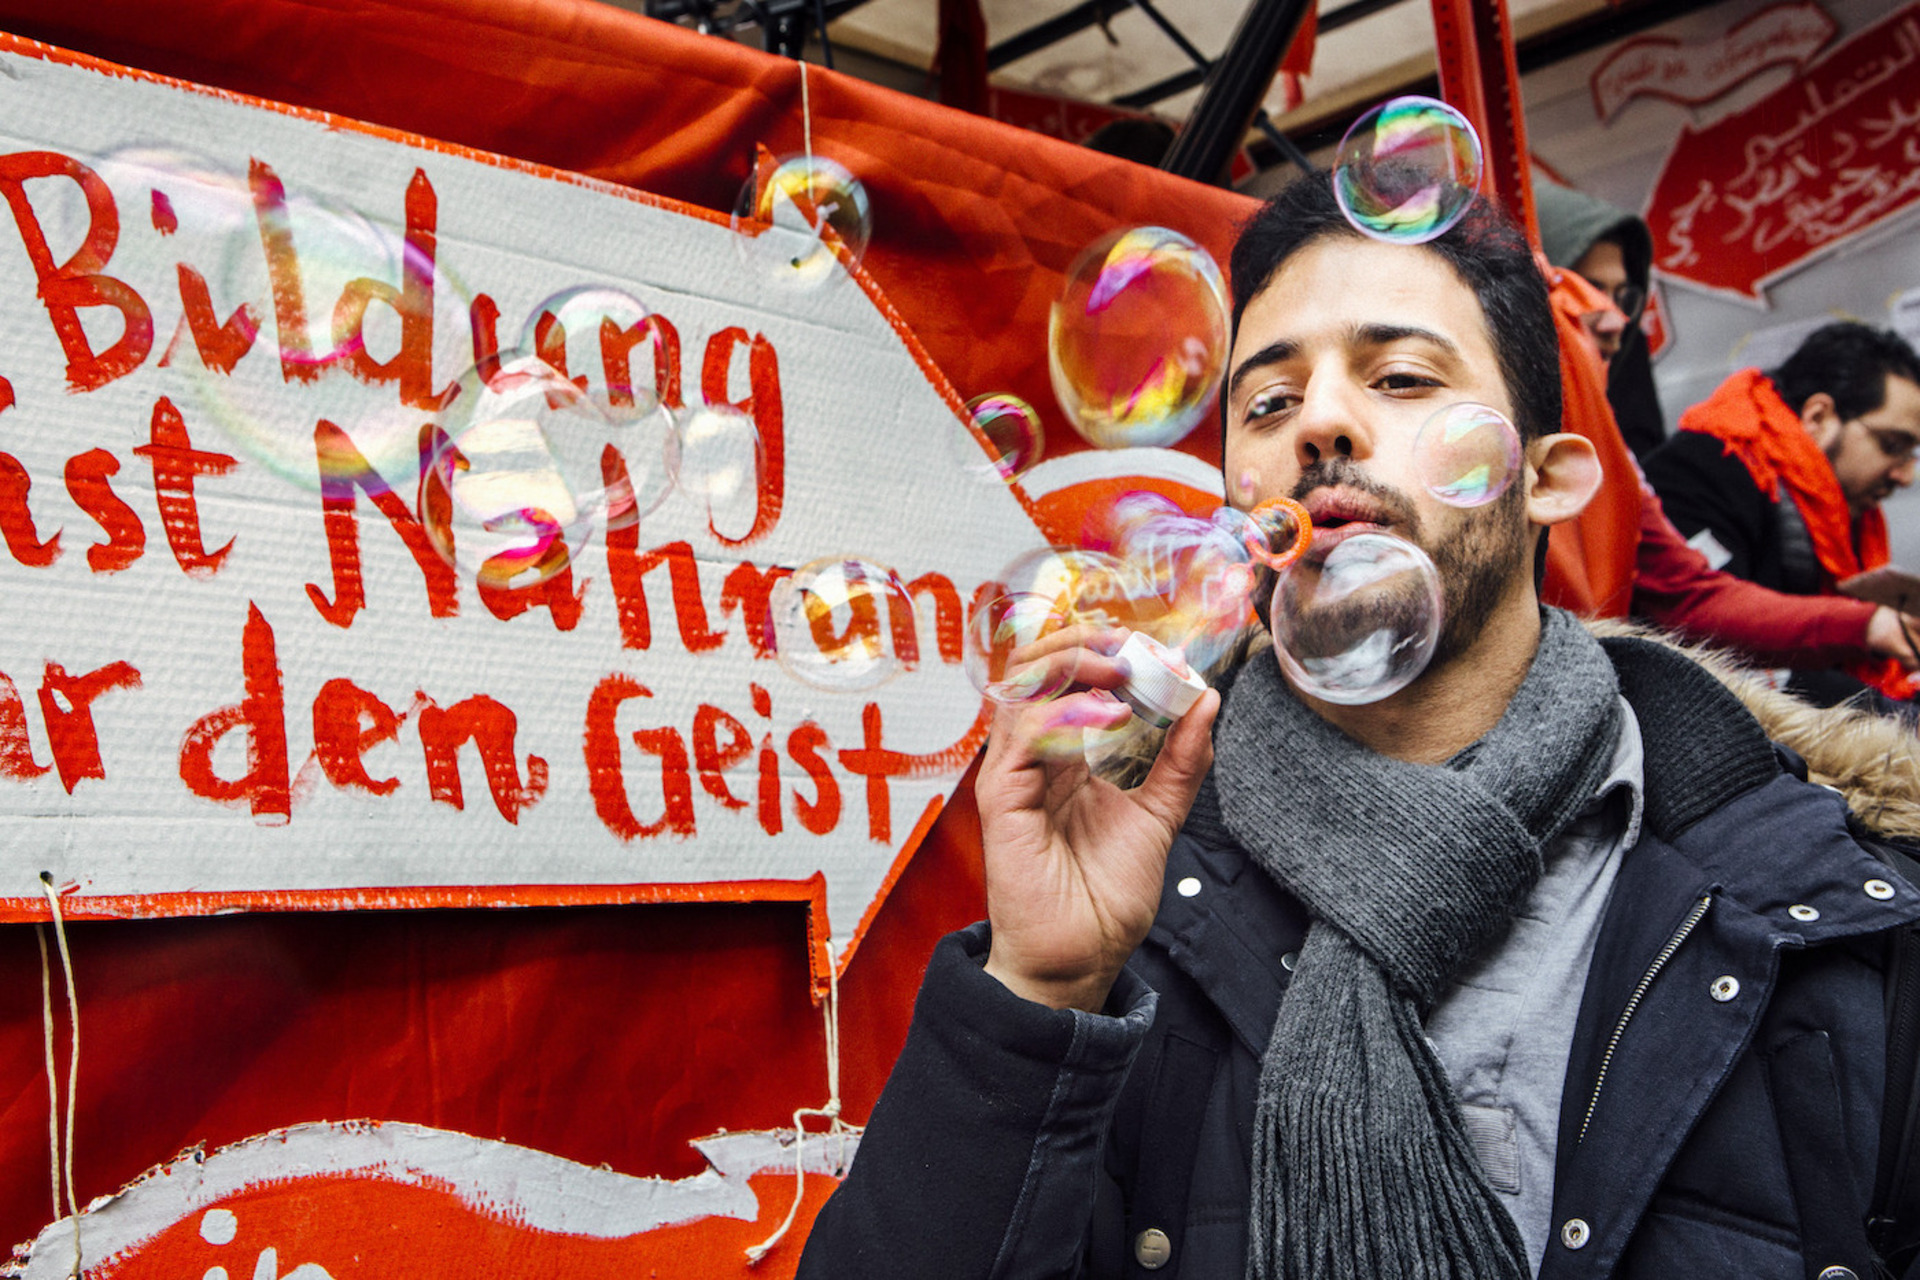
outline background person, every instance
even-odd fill
[[[1680,430],[1647,460],[1647,472],[1673,522],[1715,567],[1784,593],[1833,597],[1837,581],[1889,562],[1887,531],[1880,503],[1913,479],[1920,438],[1920,358],[1898,335],[1849,321],[1816,329],[1777,370],[1740,370],[1680,419]],[[1826,704],[1871,688],[1893,699],[1909,697],[1910,685],[1898,663],[1853,662],[1845,672],[1795,670],[1790,687]]]

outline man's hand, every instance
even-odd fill
[[[1050,636],[1017,655],[1022,662],[1044,664],[1047,686],[1071,679],[1075,691],[1052,702],[1001,707],[974,787],[981,819],[992,943],[986,969],[1019,996],[1055,1007],[1099,1011],[1124,962],[1146,935],[1159,903],[1167,853],[1212,761],[1211,725],[1219,707],[1219,694],[1211,689],[1171,728],[1145,782],[1128,792],[1094,777],[1077,751],[1063,756],[1057,740],[1082,728],[1115,728],[1132,712],[1106,692],[1124,685],[1128,671],[1113,655],[1126,633],[1075,627]]]
[[[1877,607],[1869,619],[1866,636],[1867,648],[1877,656],[1890,657],[1898,661],[1904,670],[1911,672],[1920,669],[1920,653],[1917,653],[1910,637],[1920,636],[1920,619],[1910,615],[1903,616],[1890,607],[1884,605]]]

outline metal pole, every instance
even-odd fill
[[[1313,0],[1253,0],[1226,50],[1215,63],[1200,99],[1161,166],[1166,171],[1205,182],[1219,182],[1234,152],[1241,144],[1271,84],[1274,74]]]
[[[1514,42],[1505,0],[1431,0],[1438,54],[1441,96],[1468,117],[1481,138],[1486,164],[1485,192],[1506,204],[1537,247],[1539,236],[1532,190],[1529,153]]]

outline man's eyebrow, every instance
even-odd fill
[[[1295,355],[1298,349],[1298,343],[1283,339],[1274,342],[1247,357],[1233,372],[1227,386],[1227,398],[1230,402],[1237,393],[1245,380],[1260,369],[1285,361]]]
[[[1364,346],[1384,346],[1408,339],[1427,342],[1439,348],[1455,360],[1464,359],[1461,350],[1453,340],[1440,332],[1418,326],[1370,323],[1355,325],[1351,332],[1354,342]]]

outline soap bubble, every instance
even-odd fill
[[[852,267],[862,259],[871,235],[870,203],[864,186],[842,165],[824,156],[803,154],[776,160],[763,152],[738,196],[731,223],[743,258],[783,283],[804,288],[816,286],[829,276],[836,260],[831,241],[838,239]]]
[[[1351,224],[1364,234],[1390,243],[1419,244],[1442,234],[1462,217],[1477,194],[1482,172],[1482,145],[1468,120],[1450,105],[1427,97],[1397,97],[1364,113],[1345,134],[1336,153],[1332,176],[1336,201]]]
[[[1034,663],[1030,647],[1052,639],[1071,627],[1110,628],[1134,626],[1151,589],[1133,569],[1111,554],[1074,548],[1040,548],[1017,557],[994,579],[1000,593],[975,609],[970,619],[963,668],[981,694],[1000,702],[1036,701],[1052,697],[1068,689],[1075,675],[1071,659],[1056,657],[1045,663]],[[1063,652],[1072,648],[1064,639],[1056,642]]]
[[[439,420],[444,437],[419,474],[418,513],[432,541],[447,561],[488,588],[534,587],[566,569],[599,529],[638,519],[629,485],[607,485],[602,467],[604,449],[626,445],[633,426],[609,419],[575,384],[536,358],[519,353],[505,358],[490,377],[475,369],[460,380],[457,393]]]
[[[859,692],[876,688],[897,674],[904,663],[893,642],[902,626],[911,631],[915,604],[894,569],[856,557],[826,557],[805,565],[777,584],[769,598],[777,661],[795,680],[829,692]]]
[[[685,492],[716,505],[755,490],[763,460],[763,445],[754,421],[747,412],[728,404],[692,406],[676,414],[674,434],[668,449],[669,468],[675,484]]]
[[[1275,571],[1284,569],[1296,561],[1306,549],[1312,534],[1311,521],[1304,507],[1290,498],[1275,498],[1259,504],[1246,514],[1246,524],[1241,526],[1250,558]]]
[[[1168,648],[1179,649],[1195,668],[1206,669],[1224,655],[1252,619],[1252,597],[1260,578],[1247,548],[1252,526],[1244,514],[1227,508],[1205,519],[1190,515],[1162,495],[1134,491],[1115,501],[1110,521],[1113,532],[1112,551],[1140,580],[1141,592],[1134,606],[1134,625]]]
[[[325,386],[326,420],[344,430],[365,460],[391,483],[411,488],[418,476],[418,429],[433,417],[454,380],[435,371],[465,369],[472,361],[467,289],[422,245],[408,243],[395,200],[392,223],[288,187],[257,211],[245,171],[228,169],[186,150],[129,147],[98,160],[96,169],[116,192],[126,216],[150,223],[183,267],[173,328],[154,333],[154,365],[177,384],[167,387],[198,447],[216,451],[230,445],[280,478],[310,488],[321,482],[313,413],[289,410],[288,383]],[[279,262],[278,290],[263,240],[263,226]],[[208,425],[225,435],[225,444],[209,438]]]
[[[1437,411],[1423,424],[1414,442],[1414,457],[1417,474],[1430,493],[1450,505],[1469,508],[1484,505],[1503,495],[1522,468],[1522,449],[1517,431],[1503,415],[1488,406],[1468,402],[1451,405]]]
[[[1290,681],[1305,693],[1330,703],[1353,705],[1376,702],[1404,688],[1425,670],[1437,644],[1443,612],[1441,585],[1433,562],[1415,545],[1387,534],[1365,532],[1342,537],[1323,552],[1320,539],[1312,551],[1279,576],[1271,611],[1271,628],[1278,657]]]
[[[961,464],[969,475],[980,480],[1011,481],[1038,463],[1044,451],[1044,433],[1038,414],[1027,402],[1011,394],[997,393],[975,397],[966,405],[973,425],[980,435],[962,429],[957,447]],[[984,437],[987,451],[983,457],[980,437]]]
[[[1104,448],[1171,445],[1188,434],[1201,420],[1218,385],[1227,355],[1227,311],[1223,281],[1211,256],[1187,236],[1161,227],[1142,227],[1104,235],[1077,258],[1049,318],[1049,366],[1056,397],[1074,428],[1091,443]]]
[[[660,403],[653,382],[651,312],[644,303],[626,291],[604,286],[578,286],[557,293],[533,307],[519,336],[518,349],[535,355],[559,371],[584,381],[588,395],[610,417],[639,418],[654,412]],[[636,378],[635,366],[645,373]]]
[[[997,596],[976,608],[970,620],[962,670],[981,695],[1003,704],[1044,701],[1070,688],[1075,672],[1069,649],[1050,663],[1041,661],[1032,647],[1072,625],[1050,596],[1018,592]]]

